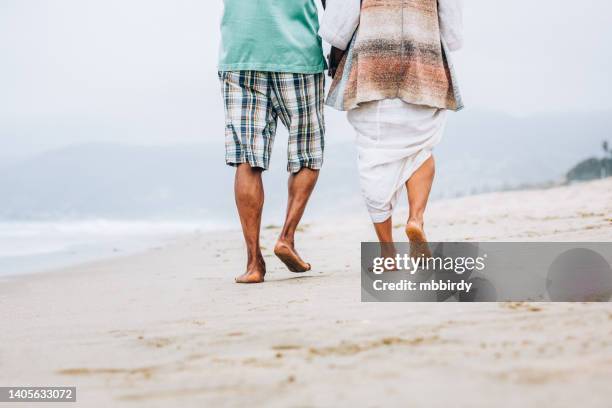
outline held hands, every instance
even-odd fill
[[[345,50],[341,50],[333,46],[329,55],[328,56],[329,64],[328,73],[331,78],[334,78],[337,70],[345,54]]]

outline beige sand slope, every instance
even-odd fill
[[[196,236],[177,245],[138,255],[0,283],[0,385],[77,385],[79,403],[66,406],[105,407],[305,406],[516,407],[612,407],[612,305],[604,304],[360,304],[359,241],[373,238],[365,216],[343,219],[337,230],[324,223],[307,226],[300,236],[300,249],[314,266],[313,272],[298,276],[285,271],[275,259],[268,256],[269,278],[265,285],[237,286],[231,280],[242,270],[242,245],[239,232]],[[500,193],[434,203],[427,222],[432,240],[570,240],[612,241],[612,180],[539,191]],[[266,253],[271,254],[277,229],[264,230]]]

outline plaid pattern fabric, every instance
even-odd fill
[[[324,138],[324,85],[325,79],[323,73],[315,74],[304,74],[254,71],[219,72],[225,108],[226,134],[226,164],[233,166],[248,162],[252,167],[268,169],[273,144],[279,118],[289,132],[287,170],[292,173],[298,172],[301,168],[320,169],[323,162]]]

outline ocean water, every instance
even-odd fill
[[[0,277],[52,270],[95,260],[132,254],[156,247],[170,244],[183,237],[212,230],[228,229],[227,225],[201,221],[130,221],[97,219],[84,221],[22,222],[0,222]]]

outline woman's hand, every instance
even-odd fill
[[[328,73],[331,78],[334,78],[337,70],[345,54],[345,50],[342,50],[335,47],[332,47],[331,51],[328,57],[329,63]]]

